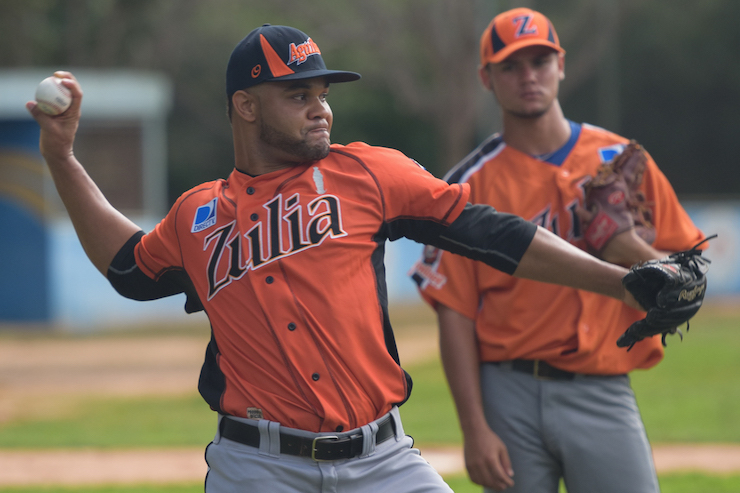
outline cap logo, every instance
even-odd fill
[[[261,72],[261,65],[259,64],[252,68],[251,73],[252,78],[258,78]]]
[[[309,37],[306,41],[298,45],[292,42],[289,48],[290,56],[287,65],[295,64],[299,65],[305,62],[309,56],[316,55],[320,55],[321,53],[315,42]]]
[[[533,15],[522,15],[514,18],[513,21],[517,27],[516,30],[516,37],[518,38],[522,36],[532,35],[536,35],[538,32],[537,24],[533,25],[532,24],[534,17]]]
[[[260,41],[262,49],[270,71],[272,73],[272,77],[280,77],[292,74],[295,72],[287,66],[282,60],[281,58],[273,48],[263,34],[260,34]]]

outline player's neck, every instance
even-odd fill
[[[252,176],[259,176],[272,172],[294,167],[299,164],[288,154],[282,156],[277,153],[268,151],[260,141],[240,133],[238,128],[233,133],[235,168],[243,172]]]
[[[562,147],[569,140],[571,133],[570,124],[563,114],[557,99],[547,112],[537,117],[524,117],[504,112],[503,119],[503,138],[507,145],[528,154],[536,156],[553,152]]]

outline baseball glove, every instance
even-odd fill
[[[611,238],[620,233],[634,228],[639,236],[651,245],[655,239],[655,230],[652,223],[652,214],[644,195],[639,189],[648,159],[643,148],[633,139],[619,155],[599,168],[595,177],[585,185],[584,213],[580,214],[583,224],[584,237],[590,251],[598,257]]]
[[[682,334],[677,326],[686,323],[688,332],[688,322],[698,311],[702,304],[706,290],[706,275],[710,261],[702,256],[702,251],[697,249],[701,244],[717,236],[713,235],[688,250],[670,255],[662,259],[652,260],[634,265],[622,281],[624,286],[647,311],[646,318],[633,323],[617,340],[617,346],[632,348],[635,343],[647,337],[662,334],[662,342],[665,347],[665,335],[678,333],[682,340]]]

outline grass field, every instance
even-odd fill
[[[740,442],[740,385],[737,380],[740,370],[740,348],[739,315],[721,310],[704,309],[692,323],[692,328],[681,343],[677,337],[669,337],[665,360],[653,370],[633,372],[632,379],[649,437],[653,443],[684,442]],[[189,395],[150,398],[112,397],[104,398],[87,396],[65,403],[64,410],[46,417],[22,416],[0,423],[0,449],[48,449],[101,448],[106,449],[184,447],[205,447],[214,433],[215,416],[194,391]],[[417,447],[460,444],[461,438],[454,409],[437,356],[407,367],[415,382],[412,398],[402,408],[405,430],[415,438]],[[740,492],[740,474],[725,476],[690,474],[660,475],[663,493],[714,492]],[[163,486],[137,485],[133,486],[0,488],[1,493],[68,493],[74,491],[84,493],[186,493],[202,491],[202,483]],[[466,477],[447,478],[455,492],[481,492],[480,488],[470,483]],[[396,325],[398,333],[403,333],[403,320]]]

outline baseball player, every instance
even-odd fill
[[[327,99],[331,84],[359,79],[355,72],[327,70],[315,40],[292,27],[264,25],[248,34],[233,50],[226,69],[226,86],[235,152],[235,168],[227,179],[200,184],[179,197],[165,218],[147,235],[108,203],[74,156],[72,146],[80,115],[82,90],[71,72],[57,73],[74,96],[71,108],[57,118],[42,114],[32,101],[26,106],[41,126],[40,148],[89,259],[122,295],[143,301],[185,292],[187,312],[206,310],[212,330],[199,382],[199,392],[218,416],[217,434],[205,452],[209,469],[204,488],[208,492],[261,491],[278,492],[450,492],[448,486],[412,445],[412,439],[404,434],[398,408],[410,395],[411,379],[401,367],[389,321],[383,259],[385,241],[403,236],[470,256],[506,273],[597,291],[640,307],[621,285],[626,269],[596,259],[530,222],[487,206],[468,204],[469,185],[444,183],[398,151],[356,143],[348,145],[329,144],[333,117]]]
[[[649,444],[627,374],[637,368],[651,368],[664,357],[660,338],[645,339],[628,352],[614,344],[625,329],[645,314],[598,294],[506,276],[479,262],[428,246],[412,273],[425,299],[437,309],[443,363],[456,405],[464,438],[464,455],[470,478],[490,490],[533,493],[557,493],[561,477],[570,493],[655,492],[659,489]],[[564,53],[551,22],[542,14],[522,7],[496,15],[482,35],[480,77],[485,88],[494,94],[502,110],[503,132],[491,136],[446,175],[447,182],[471,186],[471,203],[492,205],[498,210],[519,215],[584,249],[584,187],[600,166],[621,152],[628,140],[604,129],[566,120],[558,101],[559,82],[564,78]],[[680,205],[668,181],[648,155],[641,189],[650,205],[654,226],[654,244],[649,244],[632,229],[608,242],[601,257],[625,266],[689,248],[704,237]]]

